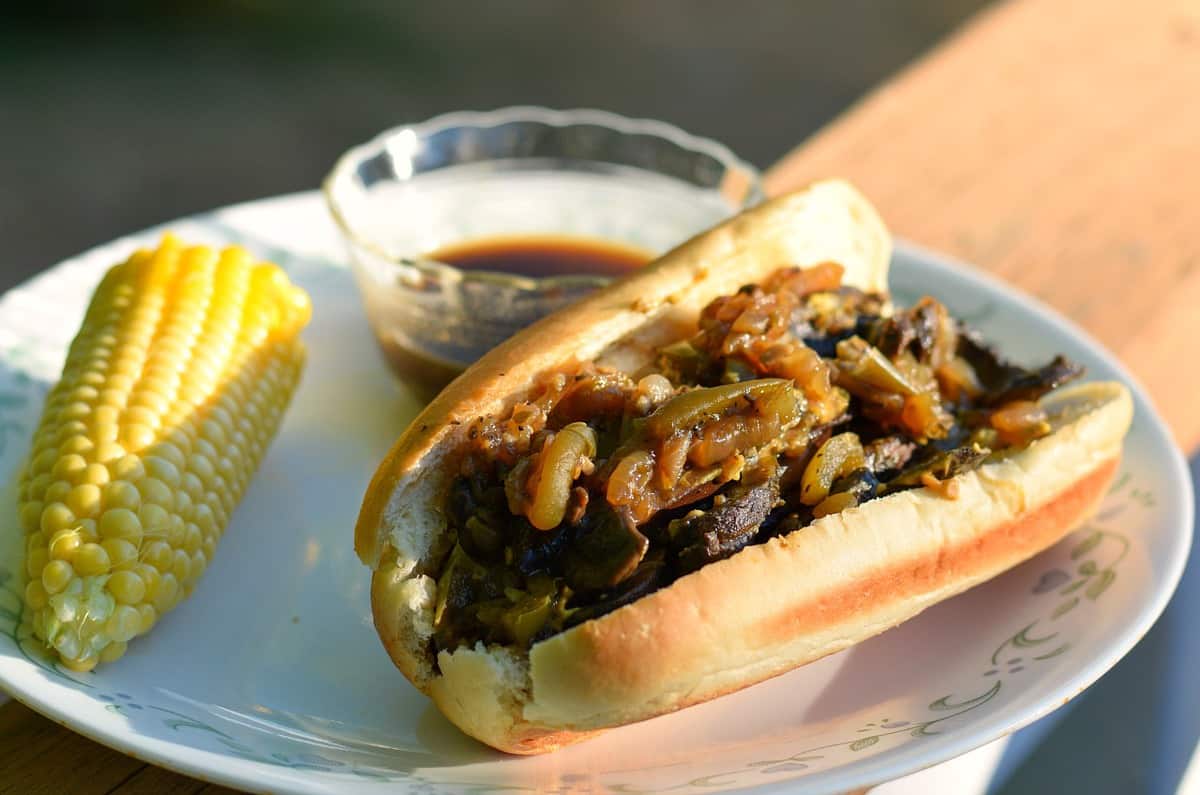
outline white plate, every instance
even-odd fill
[[[365,485],[376,463],[418,406],[386,373],[377,356],[335,233],[316,194],[302,194],[232,208],[171,224],[186,239],[241,242],[285,267],[314,296],[309,368],[282,430],[193,597],[118,662],[91,674],[71,674],[44,660],[20,626],[20,538],[15,519],[3,523],[0,540],[0,684],[26,704],[88,736],[149,761],[208,780],[248,789],[298,793],[449,792],[503,789],[692,793],[751,787],[831,793],[890,779],[963,753],[1031,722],[1077,694],[1127,653],[1160,613],[1180,576],[1192,530],[1192,498],[1183,460],[1141,391],[1120,474],[1098,515],[1088,526],[1036,559],[869,642],[733,696],[617,731],[545,758],[507,758],[462,736],[392,668],[369,622],[367,573],[351,551],[351,530]],[[0,300],[0,478],[11,479],[22,461],[43,397],[101,271],[156,235],[147,233],[114,242],[62,264]],[[1020,359],[1035,361],[1061,351],[1088,366],[1091,378],[1130,378],[1106,352],[1048,310],[967,269],[904,245],[894,259],[893,282],[902,301],[929,291]],[[0,512],[14,517],[13,492],[8,488]]]

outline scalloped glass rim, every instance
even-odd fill
[[[385,155],[390,159],[392,148],[396,141],[415,135],[419,139],[426,139],[453,128],[488,129],[515,122],[529,122],[557,128],[596,126],[629,136],[645,136],[664,140],[683,150],[707,156],[724,167],[725,183],[734,177],[730,190],[737,190],[740,182],[740,194],[728,197],[732,207],[744,209],[765,199],[759,170],[715,140],[691,134],[669,123],[653,119],[633,118],[598,109],[553,109],[536,106],[512,106],[488,111],[455,111],[439,115],[419,123],[398,125],[380,133],[365,143],[352,147],[338,159],[321,186],[325,201],[341,233],[351,242],[396,265],[411,268],[445,282],[470,281],[504,285],[530,291],[604,286],[609,279],[584,275],[535,278],[490,271],[465,271],[433,259],[395,256],[376,240],[362,233],[353,222],[343,200],[348,192],[362,190],[355,181],[363,164]]]

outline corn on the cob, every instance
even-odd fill
[[[33,631],[72,669],[85,670],[120,657],[133,637],[147,633],[159,618],[190,593],[211,560],[217,542],[277,428],[303,367],[304,349],[297,335],[310,317],[309,299],[276,265],[256,262],[241,248],[186,247],[168,234],[155,251],[142,250],[109,271],[96,291],[81,329],[71,345],[60,382],[50,391],[19,488],[20,519],[27,535],[25,602],[32,613]]]

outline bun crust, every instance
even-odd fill
[[[891,241],[871,207],[846,183],[826,182],[760,206],[684,244],[648,269],[523,332],[487,355],[446,389],[411,425],[381,465],[366,495],[356,531],[356,550],[372,569],[372,615],[383,643],[398,668],[465,732],[507,753],[538,754],[585,739],[600,730],[646,719],[746,687],[862,641],[1054,545],[1092,512],[1117,468],[1122,440],[1132,417],[1132,398],[1119,383],[1092,383],[1058,391],[1043,400],[1055,431],[1018,452],[957,477],[959,497],[951,501],[926,488],[900,492],[821,519],[789,535],[748,547],[728,559],[710,564],[627,606],[534,645],[528,654],[480,644],[431,657],[432,613],[446,522],[442,510],[466,421],[503,410],[525,395],[544,373],[559,369],[574,355],[637,369],[654,348],[690,332],[703,305],[786,264],[809,265],[831,260],[847,266],[847,284],[884,290]]]

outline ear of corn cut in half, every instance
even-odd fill
[[[186,246],[168,234],[155,250],[141,250],[107,273],[95,293],[80,330],[70,347],[60,382],[50,391],[19,486],[19,515],[26,534],[26,603],[35,633],[72,669],[85,670],[120,657],[131,639],[148,632],[160,617],[190,593],[209,564],[218,541],[276,431],[299,378],[306,353],[298,335],[312,314],[308,297],[274,264],[255,262],[244,249]]]

